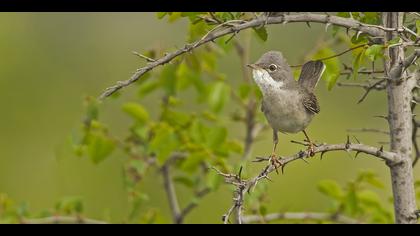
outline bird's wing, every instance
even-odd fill
[[[301,73],[298,81],[300,85],[309,91],[312,92],[316,86],[323,73],[325,69],[325,66],[323,62],[319,61],[309,61],[302,66]]]
[[[303,97],[302,102],[307,111],[311,113],[316,114],[320,112],[320,107],[317,100],[316,96],[313,93],[309,92],[304,94],[307,94]]]

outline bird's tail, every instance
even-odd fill
[[[319,61],[309,61],[302,66],[301,73],[298,81],[300,85],[304,87],[308,90],[312,92],[316,86],[323,73],[325,69],[325,66],[323,62]]]

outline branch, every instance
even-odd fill
[[[304,158],[309,156],[309,150],[305,151],[301,151],[294,155],[289,157],[282,158],[278,160],[278,166],[270,163],[256,176],[247,180],[243,180],[240,175],[241,171],[237,175],[224,173],[213,167],[213,168],[217,173],[225,178],[225,182],[236,186],[234,201],[233,205],[229,210],[223,217],[224,224],[228,222],[229,217],[235,209],[241,209],[243,204],[244,194],[246,192],[251,193],[260,180],[265,179],[270,180],[268,176],[271,172],[275,171],[280,166],[283,173],[285,166],[289,163],[300,159],[306,161]],[[350,143],[348,135],[347,138],[347,142],[342,144],[321,144],[314,147],[313,153],[321,153],[321,159],[325,153],[333,151],[356,151],[356,156],[360,153],[365,153],[385,161],[389,166],[399,164],[400,162],[400,156],[392,152],[384,151],[383,147],[379,148],[374,147],[358,143],[358,144]],[[271,159],[259,156],[255,162],[267,161]],[[240,215],[238,218],[241,219]]]
[[[22,224],[107,224],[109,223],[103,221],[78,217],[68,216],[52,216],[50,217],[41,218],[35,219],[28,219],[22,220]]]
[[[198,203],[194,201],[190,203],[181,211],[181,214],[180,216],[183,220],[185,217],[185,216],[189,214],[192,210],[198,206]],[[202,198],[206,195],[211,192],[211,190],[210,188],[206,188],[196,193],[195,196],[197,198]]]
[[[324,213],[312,212],[287,212],[283,213],[276,213],[268,214],[264,216],[258,215],[249,215],[243,217],[243,223],[254,223],[263,221],[264,222],[268,222],[276,220],[302,220],[325,221],[331,221],[336,223],[349,224],[358,224],[362,223],[359,220],[353,219],[343,215],[339,214]]]
[[[317,59],[317,60],[321,60],[322,61],[327,60],[338,57],[345,54],[346,53],[354,50],[359,48],[367,46],[369,44],[365,43],[367,44],[362,44],[348,49],[341,52],[337,54],[332,55],[327,57]],[[297,65],[292,65],[289,67],[302,67],[303,65],[304,64],[301,64]]]
[[[146,73],[154,68],[168,63],[179,56],[214,40],[229,34],[236,34],[241,31],[247,29],[265,25],[266,24],[281,24],[303,22],[311,22],[320,23],[339,26],[355,30],[359,32],[363,32],[375,37],[384,35],[384,31],[394,31],[397,29],[387,28],[381,26],[365,24],[350,18],[339,17],[321,14],[303,13],[301,14],[285,15],[273,17],[260,17],[237,24],[224,25],[224,28],[217,26],[218,31],[212,31],[203,38],[195,42],[186,45],[182,48],[176,51],[168,53],[164,56],[149,63],[145,66],[139,69],[132,75],[130,79],[123,81],[119,81],[113,86],[109,87],[100,95],[99,99],[103,99],[109,96],[123,88],[126,87],[135,82]]]
[[[174,223],[178,224],[182,223],[181,212],[178,201],[176,193],[172,179],[170,175],[169,166],[170,165],[166,164],[162,166],[162,171],[164,182],[164,187],[167,194],[168,199],[173,220]]]
[[[390,77],[391,79],[398,80],[403,77],[402,76],[403,72],[411,65],[415,63],[416,61],[420,56],[420,49],[415,49],[413,53],[409,56],[407,57],[391,68],[390,73],[389,71]]]
[[[372,84],[360,83],[345,83],[339,82],[338,81],[337,86],[350,87],[359,87],[365,89],[365,92],[358,101],[357,103],[359,104],[364,101],[364,100],[367,96],[372,90],[379,90],[377,91],[384,90],[386,87],[386,83],[387,79],[382,79]]]

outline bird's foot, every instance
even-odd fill
[[[275,153],[272,153],[269,158],[269,163],[274,166],[277,174],[279,174],[278,169],[278,167],[281,167],[283,165],[281,161],[279,159]]]
[[[315,155],[315,148],[316,146],[313,142],[309,141],[308,142],[308,146],[307,151],[309,156],[312,157]]]

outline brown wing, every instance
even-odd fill
[[[308,112],[315,114],[316,114],[320,112],[320,108],[316,97],[313,93],[309,92],[307,92],[302,101],[304,106]]]

